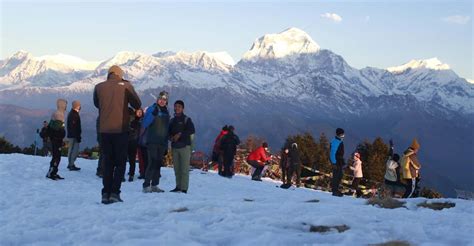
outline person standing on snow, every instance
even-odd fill
[[[65,179],[58,174],[58,169],[61,158],[61,149],[63,145],[63,140],[66,134],[65,129],[64,123],[65,119],[65,113],[67,105],[67,101],[64,99],[58,99],[56,103],[57,107],[57,111],[54,112],[49,123],[48,128],[48,134],[50,138],[52,146],[52,159],[50,163],[50,167],[46,176],[52,180]]]
[[[354,176],[351,186],[352,192],[353,190],[353,196],[355,193],[356,197],[361,197],[362,193],[359,187],[360,182],[363,177],[362,167],[362,163],[360,153],[356,152],[355,152],[353,156],[353,163],[349,168],[354,171],[353,172],[353,176]]]
[[[220,147],[222,138],[228,133],[228,127],[226,124],[222,129],[218,136],[216,137],[213,148],[212,158],[213,164],[216,163],[218,164],[218,174],[222,176],[224,176],[223,174],[224,170],[223,165],[223,156],[222,151]]]
[[[281,174],[281,180],[283,185],[284,185],[288,182],[286,182],[288,173],[289,166],[288,159],[289,149],[287,145],[285,143],[285,145],[281,151],[281,158],[280,162]]]
[[[344,136],[344,131],[341,127],[336,129],[336,134],[335,138],[331,141],[330,146],[330,160],[332,164],[332,180],[331,184],[332,188],[332,195],[340,197],[343,195],[339,189],[339,187],[343,174],[343,167],[345,166],[344,153],[344,146],[343,142]]]
[[[401,165],[402,177],[403,178],[402,182],[405,183],[405,193],[402,198],[412,198],[417,187],[417,179],[420,177],[419,172],[421,165],[417,158],[417,154],[420,148],[420,144],[418,142],[415,138],[409,148],[405,151],[400,164]]]
[[[298,150],[298,146],[297,143],[292,143],[291,147],[289,150],[288,158],[289,166],[287,180],[287,184],[289,188],[292,184],[292,180],[293,174],[296,174],[296,186],[298,187],[300,186],[301,174],[301,163],[299,154]]]
[[[146,128],[146,140],[148,163],[145,173],[145,179],[143,185],[143,193],[160,192],[165,192],[158,187],[161,174],[161,167],[164,166],[163,161],[165,154],[168,150],[168,133],[170,122],[170,115],[167,106],[169,97],[167,91],[161,91],[155,103],[147,108],[143,122],[143,128]]]
[[[68,159],[68,164],[67,168],[71,171],[78,171],[81,169],[75,165],[75,162],[79,153],[79,145],[81,141],[81,122],[79,112],[81,108],[81,103],[77,100],[73,101],[71,110],[68,115],[67,120],[67,136],[69,144]]]
[[[136,167],[136,159],[138,147],[138,143],[141,125],[142,124],[143,112],[141,109],[135,110],[129,107],[130,121],[129,135],[128,144],[128,154],[129,170],[128,174],[129,176],[128,181],[131,182],[133,181]]]
[[[117,202],[123,202],[120,196],[120,191],[122,180],[124,176],[127,156],[129,121],[129,115],[128,106],[129,104],[136,110],[141,107],[141,102],[133,87],[130,82],[123,79],[123,70],[119,67],[115,65],[108,70],[107,80],[96,85],[94,89],[93,98],[94,104],[99,110],[99,125],[101,153],[104,155],[102,199],[102,203],[107,204]]]
[[[40,132],[40,136],[42,139],[43,144],[42,148],[42,152],[43,156],[48,156],[48,154],[51,150],[51,143],[50,138],[48,134],[48,123],[49,122],[45,121],[43,122],[43,126]]]
[[[184,114],[184,102],[181,100],[177,100],[174,104],[175,117],[171,119],[169,127],[169,135],[171,142],[173,160],[176,182],[176,187],[170,192],[178,192],[187,193],[189,184],[189,174],[191,154],[192,137],[195,133],[195,128],[191,118]]]
[[[234,158],[236,154],[237,150],[237,146],[241,143],[239,138],[235,133],[235,129],[233,126],[229,126],[227,134],[224,135],[221,140],[220,147],[220,152],[222,153],[223,157],[224,170],[222,174],[222,176],[229,178],[232,178],[233,174],[233,170],[232,170]]]

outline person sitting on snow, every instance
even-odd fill
[[[265,172],[267,168],[266,162],[267,162],[271,159],[271,155],[267,155],[268,149],[268,143],[264,142],[261,147],[258,148],[251,152],[247,158],[247,162],[252,168],[251,174],[252,176],[252,180],[258,181],[262,181],[261,178]]]

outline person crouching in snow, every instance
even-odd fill
[[[362,193],[359,187],[360,180],[363,178],[362,166],[362,162],[360,158],[360,154],[357,152],[355,152],[353,158],[354,163],[350,166],[349,167],[352,171],[353,169],[353,176],[354,176],[351,187],[352,192],[358,197],[359,197],[363,194]]]
[[[48,128],[48,135],[50,136],[52,147],[52,159],[50,163],[50,167],[46,176],[48,178],[53,179],[51,180],[64,179],[58,175],[58,168],[61,158],[61,149],[63,145],[63,139],[66,135],[65,128],[65,113],[67,105],[67,101],[64,99],[58,99],[56,105],[57,103],[57,111],[54,112],[49,123]]]
[[[268,145],[265,141],[260,148],[258,148],[251,152],[247,158],[247,162],[252,168],[251,172],[252,180],[258,181],[262,181],[261,178],[265,172],[267,168],[266,162],[270,160],[272,156],[267,156],[268,149]]]
[[[403,178],[402,182],[404,182],[406,186],[405,195],[404,193],[403,198],[409,198],[413,196],[415,189],[416,191],[417,178],[419,178],[419,172],[421,165],[417,157],[417,153],[421,146],[415,138],[409,148],[405,151],[401,161],[402,178]]]

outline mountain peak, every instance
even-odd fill
[[[293,27],[277,34],[267,34],[255,41],[252,46],[251,49],[244,54],[243,59],[246,60],[267,59],[282,58],[286,56],[297,54],[314,53],[319,52],[320,47],[307,33],[300,29]]]
[[[451,67],[447,64],[442,63],[437,57],[423,60],[412,60],[409,62],[400,66],[391,67],[387,68],[387,70],[393,73],[397,73],[402,72],[408,69],[420,69],[422,68],[434,70],[449,70]]]
[[[32,54],[28,52],[23,50],[20,50],[18,51],[8,58],[9,59],[18,59],[18,60],[27,58],[31,58],[32,56]]]

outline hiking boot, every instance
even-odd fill
[[[149,186],[145,187],[144,187],[142,191],[144,193],[152,193],[153,192],[151,187]]]
[[[132,182],[134,178],[134,176],[132,175],[130,175],[128,181],[128,182]]]
[[[337,191],[338,192],[334,192],[333,191],[332,196],[342,197],[343,195],[341,192]]]
[[[47,174],[46,177],[47,178],[51,179],[52,180],[56,180],[55,176]]]
[[[172,190],[169,191],[171,192],[180,192],[181,190],[177,187],[176,187]]]
[[[109,198],[109,202],[111,203],[122,202],[124,201],[120,198],[120,195],[115,193],[111,193]]]
[[[255,181],[260,181],[261,183],[262,179],[258,177],[253,177],[252,180]]]
[[[63,180],[64,178],[57,174],[55,174],[54,177],[56,179]]]
[[[74,165],[66,167],[71,171],[78,171],[82,169]]]
[[[101,203],[105,204],[109,204],[110,203],[109,196],[107,193],[103,193],[102,196]]]
[[[153,192],[160,193],[165,191],[161,189],[157,186],[151,186],[151,191]]]
[[[181,190],[181,192],[186,194],[187,192],[187,190]]]

